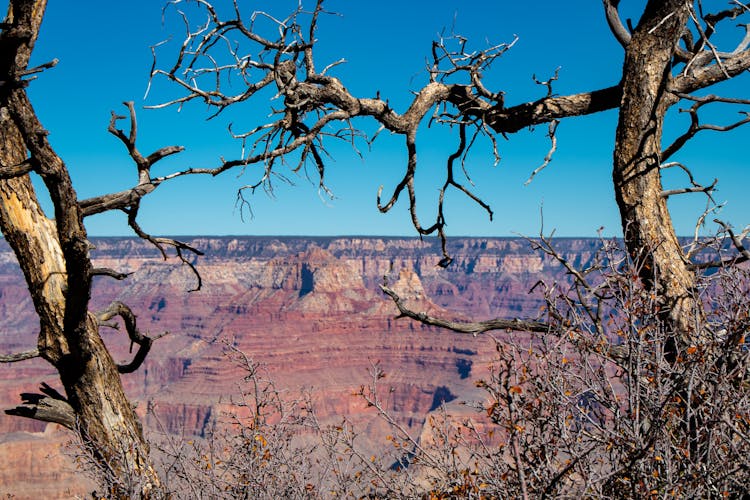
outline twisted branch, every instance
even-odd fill
[[[138,344],[138,350],[130,363],[124,365],[118,364],[117,367],[119,373],[131,373],[137,370],[145,360],[153,343],[154,339],[142,334],[137,327],[136,317],[128,306],[119,301],[115,301],[110,304],[108,308],[97,314],[98,321],[105,324],[115,316],[119,316],[122,320],[127,334],[131,342],[131,353],[133,344]]]

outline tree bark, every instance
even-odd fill
[[[78,201],[65,165],[48,144],[43,130],[26,95],[21,75],[26,66],[44,14],[46,0],[17,0],[11,2],[7,22],[10,26],[0,38],[0,68],[3,82],[0,92],[0,165],[13,166],[31,160],[34,171],[42,177],[55,207],[55,220],[49,219],[42,210],[28,174],[0,181],[0,229],[15,253],[24,275],[40,320],[38,347],[40,355],[56,367],[76,418],[75,426],[85,446],[91,451],[97,467],[113,481],[111,491],[106,493],[114,497],[149,496],[159,485],[159,480],[149,460],[148,449],[138,419],[125,395],[116,366],[99,334],[97,319],[88,310],[92,272],[89,247]]]
[[[662,190],[660,167],[661,145],[664,116],[669,106],[674,103],[674,96],[666,92],[671,78],[672,56],[682,34],[689,12],[689,4],[683,0],[651,0],[648,4],[627,48],[623,70],[622,93],[614,154],[613,176],[616,198],[620,211],[626,247],[639,270],[641,279],[664,300],[663,306],[665,326],[673,331],[676,338],[683,342],[694,342],[699,306],[694,296],[695,276],[690,269],[676,235]]]

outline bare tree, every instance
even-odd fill
[[[233,132],[242,142],[242,154],[213,168],[194,169],[190,172],[216,175],[228,170],[254,164],[264,164],[264,175],[245,189],[269,186],[287,159],[297,172],[310,162],[319,172],[321,189],[324,183],[326,145],[333,140],[374,140],[352,123],[355,118],[370,117],[380,128],[402,137],[409,158],[402,179],[386,200],[378,193],[377,207],[384,213],[392,209],[402,195],[407,197],[413,224],[419,235],[435,234],[445,240],[444,194],[452,189],[463,193],[493,216],[491,208],[459,180],[457,169],[471,147],[478,147],[478,137],[486,138],[499,161],[497,135],[508,135],[527,127],[548,123],[552,149],[532,177],[548,165],[556,148],[555,130],[561,119],[619,108],[619,120],[613,146],[613,181],[628,253],[638,262],[642,280],[663,300],[664,320],[676,327],[677,342],[684,347],[703,334],[696,326],[701,314],[691,298],[696,279],[695,266],[676,236],[667,205],[668,196],[699,192],[710,196],[715,185],[698,185],[686,165],[665,162],[701,130],[729,130],[748,122],[747,115],[738,122],[722,126],[699,123],[699,110],[712,103],[748,104],[748,100],[690,94],[743,73],[750,67],[750,31],[734,46],[724,52],[713,43],[720,27],[750,15],[749,7],[737,0],[718,12],[706,12],[702,3],[679,0],[647,2],[637,26],[626,29],[618,13],[619,0],[604,0],[603,18],[626,53],[621,80],[608,87],[558,97],[552,92],[556,76],[540,84],[547,92],[535,101],[510,105],[508,96],[502,89],[488,89],[482,75],[514,45],[514,40],[472,52],[466,39],[457,35],[434,41],[428,66],[429,83],[417,91],[405,111],[393,110],[386,98],[353,96],[341,79],[331,75],[341,60],[320,69],[316,56],[316,30],[319,17],[326,14],[322,0],[308,11],[302,5],[286,19],[278,19],[264,12],[250,12],[236,0],[227,6],[197,1],[203,23],[194,26],[185,14],[187,34],[173,63],[162,69],[155,63],[151,78],[167,78],[181,91],[178,97],[153,107],[181,106],[191,101],[202,101],[219,114],[248,100],[263,89],[272,88],[283,103],[276,120],[242,133]],[[434,222],[424,226],[417,217],[414,177],[417,169],[417,132],[427,121],[456,129],[458,148],[446,160],[445,181],[441,189]],[[662,132],[667,110],[680,103],[689,103],[693,124],[672,145],[662,145]],[[679,165],[692,183],[688,189],[664,191],[661,181],[663,170]],[[228,82],[245,82],[237,92]],[[185,2],[175,1],[168,5],[177,9]],[[444,248],[443,266],[451,260]]]
[[[76,431],[91,450],[99,463],[114,476],[129,479],[116,485],[106,494],[114,497],[149,496],[159,488],[159,479],[152,465],[139,421],[123,391],[119,375],[137,370],[148,353],[153,340],[138,331],[135,316],[125,303],[114,303],[98,314],[89,310],[92,281],[98,276],[121,279],[127,276],[112,269],[94,268],[89,253],[93,246],[88,242],[84,221],[87,216],[109,210],[121,210],[127,213],[129,223],[135,233],[157,245],[165,256],[167,247],[173,247],[184,262],[192,266],[184,252],[200,253],[179,241],[149,236],[138,227],[137,218],[140,199],[167,179],[151,177],[150,168],[156,162],[183,149],[179,147],[165,147],[145,157],[136,147],[137,132],[134,109],[130,103],[130,130],[128,135],[115,127],[121,117],[113,114],[109,130],[125,145],[137,168],[137,184],[133,189],[81,201],[73,188],[66,165],[49,144],[46,131],[37,118],[25,89],[38,72],[55,65],[56,60],[32,69],[28,64],[45,12],[46,0],[12,0],[0,37],[0,229],[15,253],[26,280],[40,323],[36,349],[4,356],[0,362],[15,362],[40,356],[56,368],[65,391],[65,396],[44,384],[41,394],[23,394],[24,404],[6,413],[62,424]],[[138,346],[133,362],[123,365],[116,365],[98,333],[101,326],[117,326],[110,321],[117,316],[121,319],[130,342]],[[44,214],[31,182],[30,173],[37,174],[42,180],[54,207],[53,218]]]

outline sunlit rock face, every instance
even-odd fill
[[[413,309],[453,319],[505,316],[534,319],[541,304],[539,295],[528,291],[540,280],[565,279],[560,266],[532,252],[525,241],[518,239],[455,238],[448,241],[454,262],[445,270],[436,265],[442,259],[438,241],[413,238],[246,238],[195,238],[190,243],[207,253],[195,262],[204,281],[201,291],[187,293],[197,282],[189,267],[163,261],[157,250],[140,240],[111,238],[94,239],[96,265],[134,274],[123,283],[99,276],[93,290],[93,306],[99,310],[115,299],[131,305],[142,330],[154,335],[170,332],[156,342],[145,364],[137,372],[123,376],[123,383],[148,428],[159,428],[178,435],[202,435],[241,390],[243,369],[226,358],[228,344],[267,366],[270,376],[291,395],[305,388],[313,393],[319,419],[325,424],[347,417],[367,431],[366,445],[374,452],[386,445],[384,428],[373,421],[373,413],[354,393],[371,379],[367,371],[376,363],[385,373],[393,415],[419,437],[427,415],[443,402],[466,414],[462,401],[481,401],[484,395],[473,383],[484,374],[496,350],[489,338],[448,333],[396,317],[396,307],[378,289],[385,279]],[[35,469],[22,466],[47,451],[57,453],[67,434],[49,430],[44,423],[0,414],[0,462],[4,464],[0,492],[26,497],[28,486],[46,478]],[[21,274],[7,245],[0,240],[0,353],[10,353],[34,348],[39,325]],[[53,369],[39,359],[0,366],[0,407],[17,405],[19,392],[33,392],[41,381],[60,387]],[[594,240],[559,239],[557,250],[577,266],[590,260],[598,243]],[[118,362],[127,362],[131,357],[123,332],[106,330],[102,333]],[[86,492],[90,485],[66,481],[61,499]],[[59,472],[71,479],[72,464]]]

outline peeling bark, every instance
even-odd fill
[[[674,103],[674,96],[667,91],[670,84],[672,57],[688,17],[689,4],[682,0],[650,1],[627,47],[623,69],[622,96],[613,159],[613,177],[617,202],[620,210],[626,246],[643,280],[664,299],[664,319],[684,342],[689,342],[696,329],[695,313],[699,308],[693,293],[695,278],[675,233],[665,197],[661,196],[662,190],[660,164],[663,123],[667,108]]]
[[[57,368],[67,396],[66,401],[41,395],[23,394],[25,405],[8,411],[13,414],[60,423],[79,432],[82,440],[93,450],[96,460],[117,475],[134,474],[142,488],[136,494],[147,498],[160,484],[148,457],[148,450],[138,419],[124,393],[117,368],[99,335],[97,319],[88,311],[93,270],[89,256],[89,246],[78,201],[65,165],[48,144],[44,132],[25,93],[24,83],[18,76],[25,68],[40,26],[46,4],[44,0],[19,0],[11,2],[8,23],[12,28],[4,30],[0,42],[0,69],[4,83],[0,91],[0,165],[20,165],[31,160],[34,171],[41,176],[54,204],[55,220],[49,219],[42,211],[28,174],[0,180],[0,229],[16,255],[40,319],[39,354]],[[116,498],[134,493],[116,488],[109,493]]]

